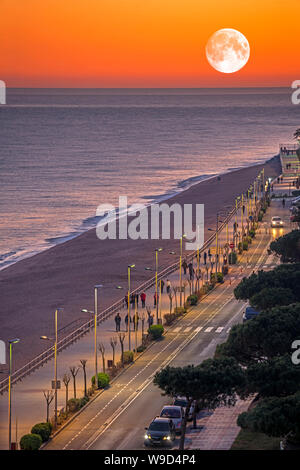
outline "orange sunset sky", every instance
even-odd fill
[[[8,87],[175,87],[290,86],[292,81],[300,78],[300,53],[299,14],[300,0],[82,0],[0,0],[0,79],[4,80]],[[205,45],[212,33],[221,28],[233,28],[242,32],[250,42],[251,52],[249,61],[243,69],[233,74],[223,74],[214,70],[208,63],[205,56]]]

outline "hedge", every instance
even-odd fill
[[[110,378],[108,374],[101,372],[103,373],[98,373],[98,387],[96,388],[104,388],[109,385]],[[93,375],[91,381],[94,386],[95,384],[95,375]]]
[[[132,362],[133,362],[134,356],[132,351],[124,351],[123,358],[123,362],[124,364],[128,364]]]
[[[32,427],[31,432],[32,434],[36,434],[41,436],[42,442],[44,442],[48,441],[51,434],[52,428],[52,427],[51,423],[44,422],[42,423],[38,423]]]
[[[193,294],[187,297],[187,303],[192,306],[195,305],[197,305],[198,301],[198,299],[197,295]]]
[[[151,325],[149,329],[148,328],[148,333],[151,335],[154,340],[158,339],[162,337],[164,331],[164,327],[160,324],[156,325]]]
[[[40,435],[38,434],[27,434],[23,436],[22,437],[20,441],[20,446],[22,450],[29,450],[34,451],[39,450],[42,444],[42,439]]]

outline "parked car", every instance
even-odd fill
[[[177,406],[181,406],[183,408],[184,412],[184,414],[188,404],[186,397],[178,396],[173,399],[173,405]],[[188,420],[192,420],[193,416],[194,408],[194,403],[193,403],[190,408],[188,418]]]
[[[271,222],[271,227],[275,228],[276,227],[283,227],[283,222],[281,218],[277,216],[273,216],[275,217],[272,217]]]
[[[256,317],[256,316],[260,313],[253,308],[254,307],[246,307],[246,309],[243,315],[243,322],[244,322]]]
[[[176,436],[174,424],[172,420],[167,418],[156,417],[150,424],[148,428],[145,428],[146,432],[144,438],[144,446],[164,446],[171,447],[174,440],[175,440]]]
[[[175,427],[175,432],[177,433],[181,433],[183,420],[184,416],[184,409],[180,406],[173,405],[169,405],[163,407],[160,414],[160,417],[164,418],[168,418],[172,420]]]

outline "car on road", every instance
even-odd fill
[[[259,313],[260,312],[256,311],[253,307],[246,307],[245,311],[243,315],[243,322],[244,322],[256,317]]]
[[[188,402],[186,397],[178,396],[173,399],[173,405],[182,407],[185,414],[186,407],[187,409]],[[190,408],[188,418],[188,420],[192,420],[193,416],[194,408],[194,403],[193,403]]]
[[[172,447],[172,444],[176,437],[175,429],[173,421],[171,419],[167,418],[156,417],[150,424],[148,428],[145,428],[146,432],[144,438],[144,446],[163,446]]]
[[[177,433],[181,433],[184,416],[184,409],[180,406],[173,405],[169,405],[163,407],[160,414],[160,417],[164,418],[168,418],[172,420],[175,427],[175,432]]]
[[[275,217],[272,217],[271,222],[271,227],[275,228],[278,227],[283,227],[283,222],[281,218],[277,216],[273,216]]]

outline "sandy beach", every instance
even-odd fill
[[[176,258],[168,252],[173,250],[178,252],[179,240],[137,240],[113,240],[99,241],[94,228],[76,238],[27,259],[22,260],[0,272],[0,286],[1,308],[0,313],[1,329],[0,338],[5,341],[13,337],[19,337],[21,342],[14,354],[14,368],[18,368],[49,346],[39,339],[41,335],[52,335],[54,327],[54,311],[56,307],[64,307],[64,311],[60,314],[59,323],[60,328],[79,318],[86,319],[81,311],[82,308],[93,309],[93,284],[102,283],[104,287],[101,291],[99,311],[107,307],[125,294],[125,290],[121,291],[116,289],[116,285],[127,286],[127,265],[135,262],[136,268],[132,274],[132,288],[153,276],[153,272],[144,270],[146,266],[154,267],[154,250],[158,245],[165,249],[160,255],[160,269],[174,262]],[[264,167],[266,177],[274,177],[282,171],[277,156],[262,165],[253,166],[223,174],[220,181],[215,177],[201,182],[167,200],[166,204],[190,204],[201,203],[205,205],[205,237],[211,236],[208,227],[215,228],[216,212],[226,206],[233,206],[235,197],[247,189],[259,172]]]

